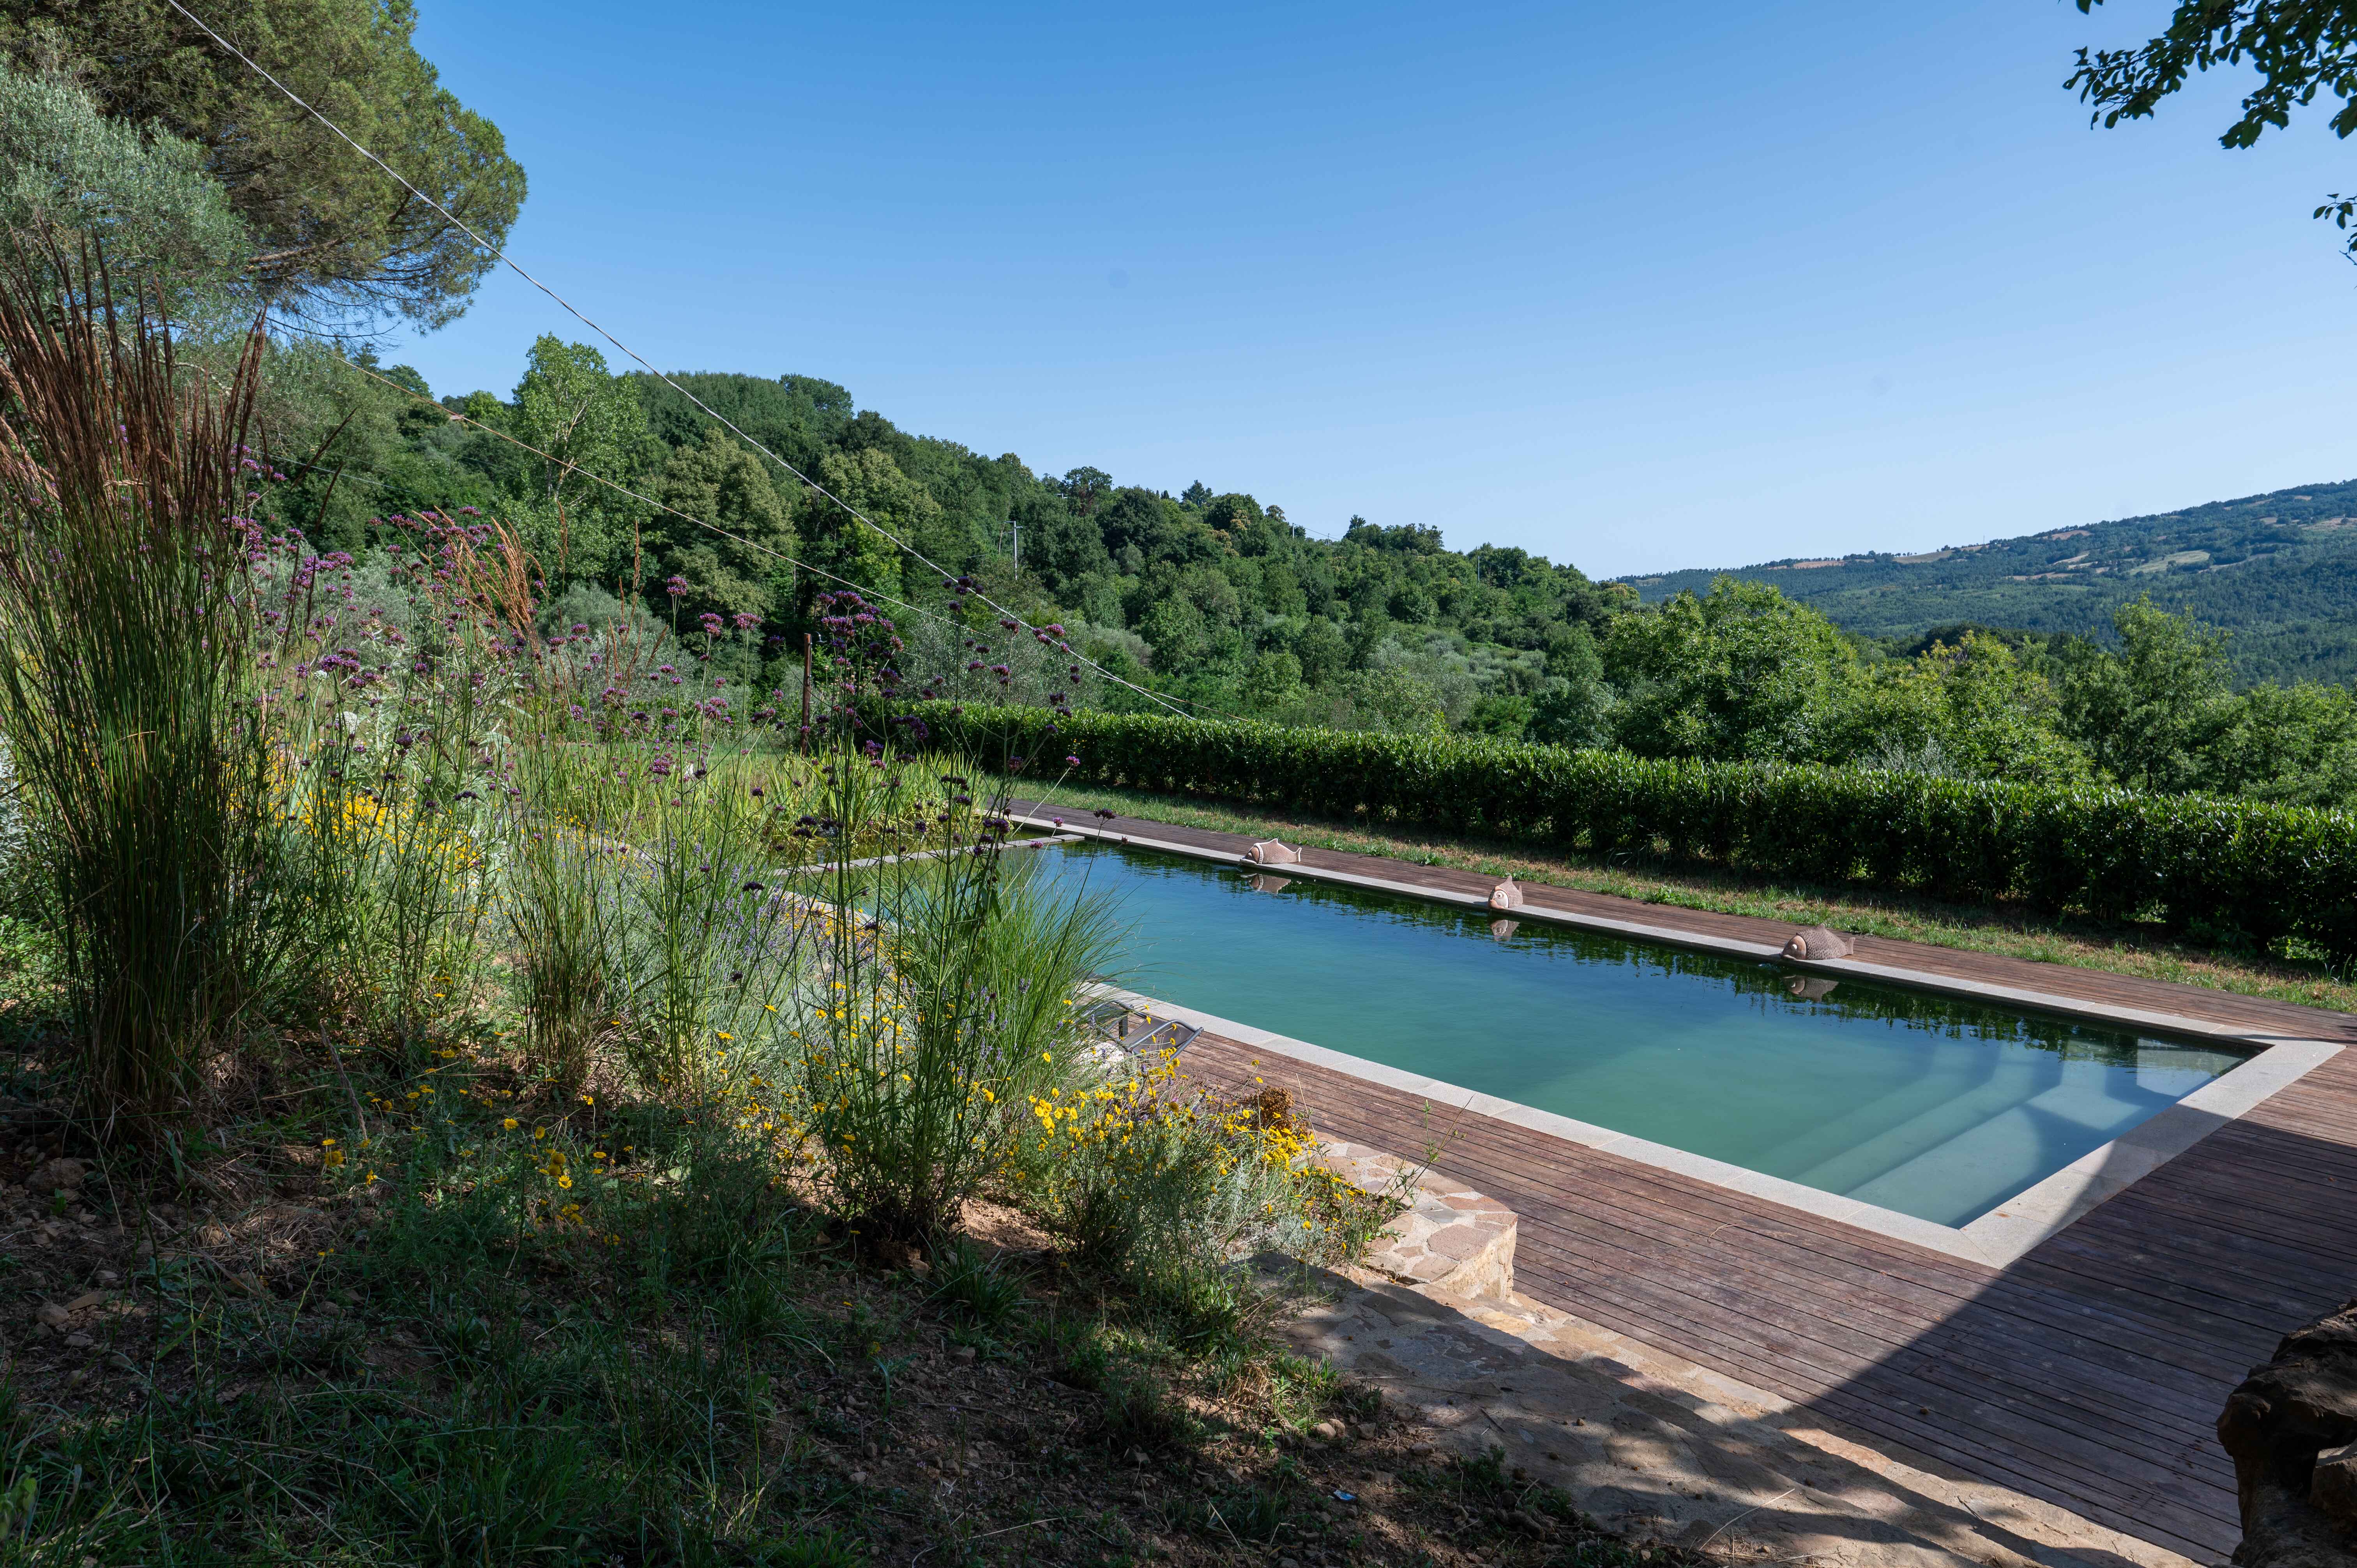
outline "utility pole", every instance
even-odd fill
[[[1008,523],[1013,534],[1013,566],[1016,573],[1019,575],[1020,564],[1020,521],[1009,519]]]

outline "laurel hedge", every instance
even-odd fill
[[[1060,717],[1038,709],[933,707],[920,715],[935,739],[981,756],[1018,757],[1027,779],[1056,777],[1276,805],[1298,811],[1458,831],[1589,853],[1631,851],[1707,861],[1763,875],[1905,890],[1965,902],[2020,901],[2046,912],[2074,910],[2103,919],[2152,919],[2214,940],[2263,946],[2292,938],[2336,960],[2357,956],[2357,815],[2212,796],[2148,794],[2100,785],[2042,786],[1814,766],[1654,758],[1456,736],[1402,736],[1092,712]]]

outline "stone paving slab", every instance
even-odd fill
[[[1369,1268],[1398,1283],[1429,1287],[1472,1298],[1504,1300],[1512,1296],[1518,1219],[1505,1205],[1379,1150],[1347,1143],[1328,1143],[1321,1150],[1327,1165],[1364,1191],[1406,1203],[1364,1261]]]

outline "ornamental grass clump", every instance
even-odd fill
[[[20,252],[0,274],[0,384],[10,406],[0,421],[0,720],[22,793],[22,884],[62,952],[80,1089],[101,1127],[144,1139],[160,1134],[199,1091],[203,1069],[305,978],[307,873],[282,809],[270,720],[252,664],[253,525],[247,516],[266,470],[244,447],[263,340],[253,334],[221,389],[181,372],[165,324],[114,313],[101,269],[50,258],[38,270]]]
[[[926,773],[913,731],[905,748],[892,723],[870,726],[898,696],[893,625],[852,592],[822,602],[834,700],[827,715],[818,809],[794,829],[823,855],[805,886],[821,913],[813,978],[796,991],[782,1046],[790,1082],[786,1106],[830,1204],[873,1238],[916,1241],[952,1228],[964,1203],[1008,1171],[1022,1136],[1027,1099],[1076,1078],[1076,1058],[1088,1033],[1078,1001],[1092,976],[1111,964],[1116,933],[1103,900],[1055,897],[1013,864],[1005,800],[976,802],[966,772]],[[853,846],[877,849],[863,864]]]
[[[769,812],[753,789],[712,779],[707,768],[692,767],[672,773],[669,797],[630,822],[631,853],[597,863],[615,873],[606,899],[604,978],[627,1059],[641,1080],[705,1101],[726,1096],[754,1067],[755,1047],[773,1031],[780,1005],[806,971],[813,921],[806,907],[783,890],[783,871],[764,840]],[[623,757],[621,769],[665,768],[664,757]]]

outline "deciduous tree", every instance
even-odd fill
[[[2178,0],[2165,30],[2139,46],[2120,49],[2082,48],[2076,70],[2065,83],[2093,107],[2094,122],[2107,128],[2155,113],[2161,101],[2183,89],[2193,73],[2249,63],[2261,80],[2242,100],[2241,113],[2219,138],[2225,148],[2251,147],[2268,127],[2287,127],[2292,113],[2327,91],[2341,102],[2328,124],[2343,139],[2357,132],[2357,0]],[[2346,231],[2357,217],[2357,198],[2333,194],[2314,215],[2331,218]],[[2076,0],[2081,12],[2090,15],[2104,0]],[[2357,256],[2357,233],[2348,244]]]

